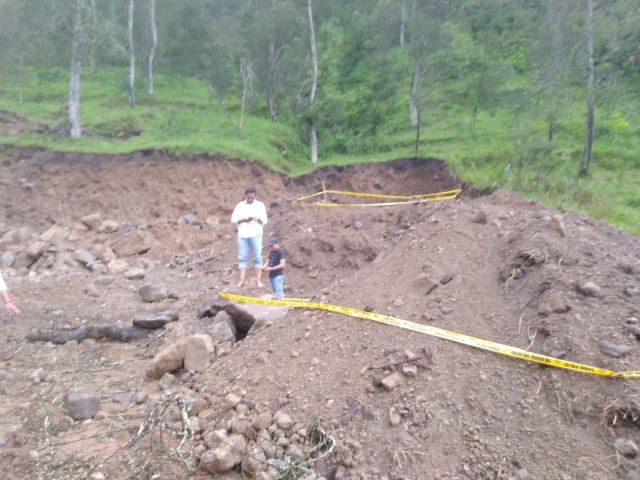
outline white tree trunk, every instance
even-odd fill
[[[90,9],[91,22],[91,26],[92,30],[91,35],[92,36],[90,41],[91,49],[89,61],[89,66],[91,73],[95,72],[96,66],[96,61],[95,57],[96,53],[96,48],[97,40],[96,38],[97,32],[96,0],[91,0]]]
[[[311,121],[310,134],[311,157],[312,164],[316,164],[318,159],[318,155],[317,136],[314,124]]]
[[[310,109],[312,109],[315,98],[318,78],[318,70],[317,51],[314,27],[312,7],[312,0],[307,0],[308,11],[308,15],[310,30],[310,43],[312,59],[312,82],[309,100]],[[311,117],[310,124],[310,136],[311,160],[313,164],[317,163],[318,156],[317,147],[317,135],[313,119]]]
[[[156,0],[150,0],[150,17],[151,39],[151,45],[148,60],[148,82],[147,89],[148,95],[153,95],[154,91],[154,59],[158,41],[156,19]]]
[[[247,58],[242,58],[240,63],[240,67],[241,75],[243,83],[243,91],[241,101],[241,110],[239,124],[240,130],[243,126],[243,119],[246,107],[247,100],[251,96],[253,88],[253,82],[254,74],[252,68],[251,61]]]
[[[594,124],[594,93],[595,73],[594,58],[593,35],[593,18],[594,0],[587,0],[586,5],[586,18],[585,22],[588,66],[586,87],[587,93],[587,117],[585,142],[583,159],[580,166],[579,176],[584,176],[588,175],[592,152]]]
[[[401,47],[404,46],[405,40],[405,36],[406,14],[406,0],[402,0],[401,9],[401,14],[400,35],[400,42],[399,42]]]
[[[71,6],[73,31],[72,42],[72,53],[68,105],[68,109],[70,129],[70,137],[75,139],[80,138],[81,134],[80,119],[80,95],[81,73],[81,37],[82,33],[81,28],[81,18],[80,0],[73,0]]]
[[[134,107],[135,105],[134,84],[135,80],[135,57],[133,37],[133,27],[134,5],[134,0],[129,0],[128,17],[128,41],[130,62],[129,69],[128,87],[129,93],[129,103],[130,107]]]
[[[420,69],[419,62],[417,59],[414,65],[414,69],[412,75],[411,87],[410,92],[410,114],[411,126],[415,128],[418,124],[418,114],[417,97],[417,93],[420,75]]]
[[[279,52],[276,48],[275,41],[274,39],[276,30],[275,13],[276,0],[272,0],[271,7],[271,35],[269,47],[269,58],[266,87],[266,91],[267,103],[272,123],[277,123],[277,116],[275,100],[278,79],[277,71],[278,73]]]

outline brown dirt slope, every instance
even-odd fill
[[[278,234],[287,253],[286,295],[378,313],[612,371],[640,370],[640,239],[574,212],[560,211],[505,190],[481,193],[465,185],[458,198],[446,201],[373,207],[353,206],[354,202],[380,201],[330,194],[326,197],[340,206],[317,207],[311,198],[293,205],[293,200],[325,189],[412,196],[460,187],[440,160],[404,159],[383,163],[324,169],[292,180],[240,159],[213,157],[174,158],[163,152],[150,151],[115,157],[7,149],[0,154],[0,253],[13,297],[24,313],[18,318],[0,314],[0,456],[11,478],[160,478],[215,477],[205,469],[190,471],[182,458],[168,455],[171,435],[141,439],[132,449],[124,448],[163,393],[170,390],[208,413],[198,415],[205,425],[192,443],[197,457],[210,448],[214,431],[234,429],[247,411],[285,412],[294,422],[296,435],[280,436],[283,452],[302,437],[317,427],[337,441],[334,451],[318,462],[306,462],[307,471],[280,473],[280,478],[413,479],[637,479],[640,410],[639,379],[610,378],[540,365],[408,330],[319,310],[293,309],[234,344],[219,347],[212,365],[201,373],[178,370],[169,385],[144,374],[154,355],[196,322],[200,306],[223,290],[258,297],[268,292],[252,285],[236,290],[235,234],[228,218],[247,185],[254,184],[271,217],[264,234]],[[32,327],[67,327],[108,321],[125,325],[138,313],[172,309],[181,314],[178,323],[135,342],[84,341],[60,345],[26,342],[25,335]],[[141,301],[138,291],[143,282],[100,267],[91,272],[73,259],[80,247],[92,252],[106,263],[105,249],[126,229],[142,233],[149,251],[121,257],[129,264],[147,268],[145,281],[163,285],[174,294],[152,305]],[[66,415],[63,398],[70,389],[83,387],[97,390],[102,401],[101,416],[73,423]],[[64,242],[50,243],[33,266],[19,266],[20,254],[55,224],[70,233]],[[95,212],[119,226],[116,233],[87,228],[80,219]],[[214,478],[241,478],[243,468],[237,467]],[[243,398],[243,408],[225,406],[230,394]],[[18,230],[25,234],[19,243],[6,240]],[[251,478],[279,478],[272,472],[244,476]]]

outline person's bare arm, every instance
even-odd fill
[[[2,298],[4,303],[5,309],[9,314],[19,314],[21,313],[17,306],[13,303],[7,290],[2,290],[1,292],[0,290],[0,295]]]

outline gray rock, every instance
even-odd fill
[[[181,341],[168,346],[157,354],[156,354],[150,366],[146,371],[147,376],[152,378],[159,379],[166,373],[174,371],[182,367],[186,351],[185,342]]]
[[[638,446],[632,440],[624,438],[617,438],[614,444],[617,451],[623,456],[627,458],[634,458],[638,455],[639,451]]]
[[[200,466],[205,470],[214,473],[223,473],[229,471],[242,462],[242,455],[247,446],[247,440],[244,436],[236,434],[231,434],[225,442],[221,442],[215,449],[206,451],[202,456]]]
[[[595,297],[598,298],[602,296],[602,293],[600,287],[592,281],[579,281],[576,285],[576,290],[583,295],[591,297]]]
[[[482,224],[486,224],[487,222],[487,213],[482,210],[475,210],[471,217],[471,221],[474,223]]]
[[[93,418],[98,411],[101,403],[98,394],[92,390],[88,389],[79,389],[68,392],[65,396],[64,403],[71,417],[75,420],[80,420]]]
[[[403,385],[405,381],[403,375],[399,372],[394,372],[381,380],[381,384],[386,391],[391,391]]]
[[[123,274],[126,279],[133,280],[141,280],[145,278],[146,274],[145,270],[141,268],[131,268],[126,271]]]
[[[102,215],[99,213],[93,213],[84,216],[80,219],[81,223],[85,225],[88,228],[95,231],[100,224]]]
[[[113,233],[118,231],[119,227],[119,223],[115,220],[106,220],[101,223],[97,229],[98,233]]]
[[[155,329],[163,327],[168,323],[177,321],[179,318],[178,312],[171,310],[158,311],[160,312],[136,314],[132,323],[136,326],[147,329]]]
[[[619,358],[632,351],[634,347],[626,345],[615,344],[603,339],[597,342],[601,352],[612,357]]]
[[[96,262],[98,258],[94,254],[83,248],[79,248],[74,251],[73,256],[74,260],[90,270]]]
[[[201,333],[192,336],[187,339],[185,345],[184,367],[188,370],[193,370],[197,372],[204,372],[209,364],[211,355],[214,351],[214,346],[213,341],[209,335]]]
[[[168,297],[170,293],[166,288],[159,285],[153,284],[145,284],[140,288],[139,293],[143,301],[149,303],[161,301]]]

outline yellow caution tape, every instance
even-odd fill
[[[335,305],[319,303],[301,299],[293,299],[271,300],[222,292],[218,295],[223,298],[240,302],[278,306],[314,309],[318,309],[346,315],[357,318],[369,320],[421,333],[508,356],[555,367],[589,373],[602,376],[630,379],[640,378],[640,371],[628,371],[618,372],[560,359],[528,351],[518,348],[440,328],[421,324],[380,314]]]
[[[350,207],[359,206],[384,206],[406,204],[421,203],[444,200],[456,198],[462,189],[454,189],[446,191],[432,193],[411,195],[397,195],[377,194],[356,192],[335,190],[326,190],[298,198],[292,201],[293,204],[322,195],[333,194],[371,198],[379,198],[393,200],[402,200],[394,202],[347,204],[339,204],[332,202],[314,202],[313,205],[320,206],[346,206]]]

